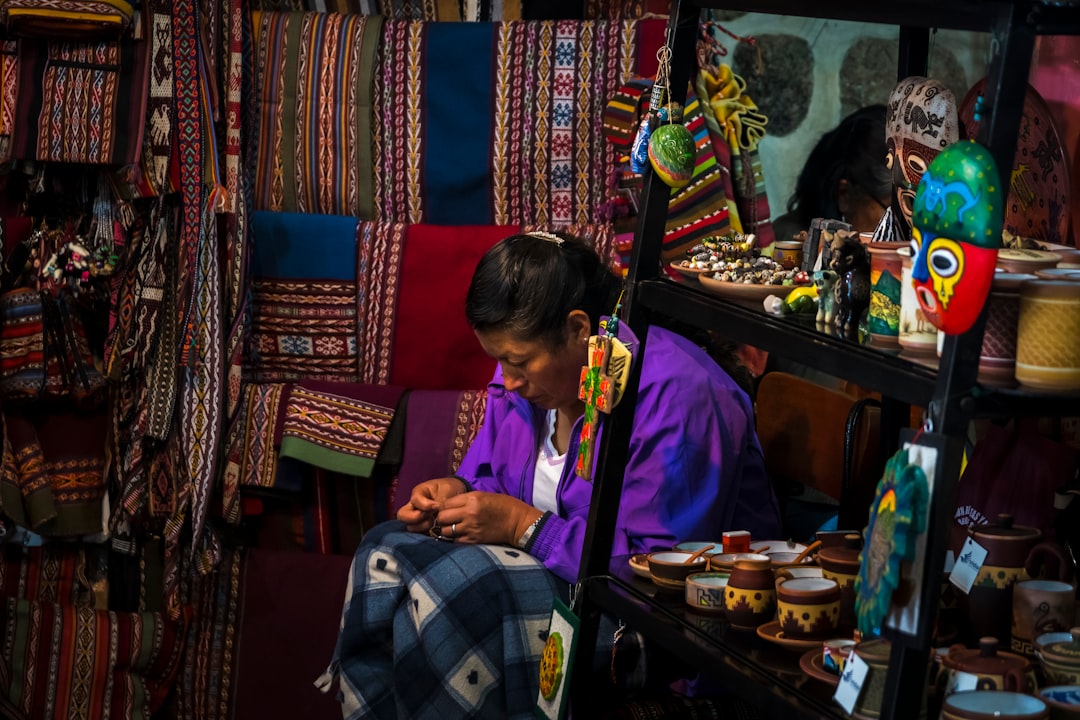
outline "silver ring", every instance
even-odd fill
[[[457,537],[456,528],[456,523],[452,523],[451,528],[451,535],[452,539]]]

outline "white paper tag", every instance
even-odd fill
[[[956,560],[952,571],[949,576],[950,582],[966,594],[970,593],[971,589],[987,555],[987,550],[972,539],[968,537]]]
[[[979,679],[977,675],[956,670],[951,672],[944,695],[948,696],[956,692],[972,690],[977,689]]]
[[[862,689],[869,667],[856,653],[852,652],[846,662],[834,695],[834,699],[848,714],[852,714]]]

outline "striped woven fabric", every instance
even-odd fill
[[[81,718],[85,720],[149,720],[163,705],[179,668],[182,648],[182,625],[168,621],[158,613],[118,613],[54,603],[9,599],[0,604],[0,620],[8,628],[3,647],[3,661],[11,670],[10,700],[29,718]]]
[[[372,217],[371,186],[374,173],[370,151],[371,69],[382,19],[336,13],[297,13],[257,12],[253,14],[255,92],[260,99],[254,131],[257,142],[257,166],[254,193],[255,209]]]
[[[0,40],[0,163],[9,159],[11,150],[11,138],[14,128],[16,103],[18,55],[17,50],[17,40]]]
[[[142,144],[146,113],[149,44],[146,40],[102,43],[38,42],[24,39],[19,42],[18,93],[11,154],[12,158],[59,162],[123,165],[131,164],[138,158]]]
[[[387,221],[444,225],[475,225],[599,223],[609,219],[617,154],[600,133],[604,103],[634,71],[636,22],[526,21],[485,24],[387,21],[375,69],[373,141],[376,164],[385,171],[375,181],[376,217]],[[448,55],[458,58],[454,64],[442,61]]]
[[[248,380],[256,382],[287,382],[307,378],[348,382],[357,380],[357,221],[356,217],[258,211],[252,216],[252,340],[245,375]]]
[[[496,21],[517,20],[522,17],[522,0],[500,0],[495,2],[481,3],[473,0],[388,0],[252,0],[252,9],[268,11],[297,11],[304,10],[322,12],[353,13],[382,16],[388,19],[438,21],[442,22],[461,21]]]
[[[293,458],[318,467],[358,477],[370,477],[380,453],[403,390],[396,386],[306,382],[292,386],[283,410],[280,456]]]

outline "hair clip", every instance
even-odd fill
[[[527,236],[545,240],[556,243],[557,245],[562,246],[564,242],[564,239],[550,232],[535,231],[527,233]]]

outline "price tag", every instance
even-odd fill
[[[834,699],[849,715],[853,713],[856,704],[863,687],[869,667],[856,653],[852,652],[845,663],[844,668],[834,695]]]
[[[968,537],[956,560],[949,578],[950,582],[966,594],[970,593],[971,589],[987,555],[987,550],[972,539]]]
[[[947,684],[944,695],[948,696],[956,692],[972,690],[976,690],[978,685],[978,676],[974,674],[960,671],[952,671]]]

